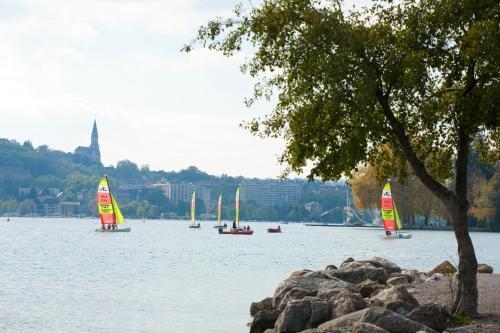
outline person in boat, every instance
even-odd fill
[[[107,226],[107,230],[111,230],[111,225],[108,224]]]
[[[117,228],[116,224],[113,224],[112,227],[113,231],[114,230]]]
[[[106,230],[106,226],[103,224],[101,227],[102,230]]]
[[[233,220],[233,229],[237,229],[236,224],[236,220]]]
[[[279,225],[277,228],[278,231],[281,231],[281,229]]]
[[[218,229],[219,234],[220,234],[224,231],[223,230],[220,226]]]

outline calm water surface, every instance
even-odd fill
[[[29,219],[15,218],[9,223],[0,218],[0,332],[211,332],[224,333],[247,332],[250,302],[272,295],[276,285],[293,271],[302,268],[321,269],[328,264],[338,264],[348,257],[363,259],[377,255],[388,258],[405,267],[429,270],[442,260],[457,262],[456,243],[451,232],[427,231],[413,231],[413,238],[409,240],[386,240],[380,237],[381,230],[349,228],[307,227],[293,224],[283,225],[283,234],[269,234],[264,231],[273,223],[249,223],[256,230],[253,236],[218,235],[211,222],[202,222],[201,230],[189,230],[187,221],[128,221],[132,233],[106,234],[94,233],[99,220],[71,219]],[[484,233],[472,233],[479,262],[490,263],[498,273],[500,269],[500,234]]]

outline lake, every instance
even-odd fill
[[[445,259],[457,264],[456,243],[453,233],[444,231],[411,231],[414,238],[407,240],[386,240],[381,238],[382,230],[358,228],[308,227],[297,224],[282,225],[283,234],[268,234],[265,229],[277,223],[248,223],[256,232],[251,236],[218,235],[211,222],[201,222],[201,230],[188,230],[188,221],[129,221],[126,225],[132,228],[132,233],[94,233],[100,222],[96,219],[51,219],[14,217],[10,223],[0,217],[0,331],[5,332],[210,332],[224,333],[248,332],[249,310],[250,303],[272,295],[277,284],[295,270],[303,268],[322,269],[328,264],[338,265],[349,256],[362,260],[380,255],[405,267],[428,271]],[[500,269],[500,233],[472,233],[478,261],[492,265],[497,273]]]

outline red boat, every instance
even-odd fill
[[[281,229],[279,225],[278,227],[274,228],[269,228],[267,229],[268,233],[281,233]]]
[[[242,235],[251,235],[253,234],[253,230],[240,229],[236,229],[224,230],[221,228],[219,230],[219,234],[223,234]]]

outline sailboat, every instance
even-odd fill
[[[233,228],[227,231],[225,231],[220,228],[219,229],[219,233],[222,234],[244,235],[251,235],[253,234],[253,230],[248,230],[239,226],[239,221],[240,199],[240,187],[238,187],[236,192],[235,203],[236,214],[235,219],[233,224]]]
[[[194,190],[192,194],[191,207],[191,223],[189,226],[190,229],[196,229],[200,228],[200,223],[195,223],[195,207],[196,203],[195,199],[196,195]]]
[[[221,221],[222,203],[222,194],[219,195],[217,210],[218,208],[218,212],[217,219],[218,222],[215,226],[214,224],[214,228],[220,228],[225,229],[227,228],[227,224],[226,223],[222,224]]]
[[[390,183],[387,183],[384,187],[382,194],[381,202],[382,220],[384,228],[386,234],[385,237],[388,238],[399,238],[408,239],[412,237],[411,233],[406,234],[400,233],[399,234],[397,230],[402,228],[402,226],[397,209],[396,205],[392,197],[392,193]]]
[[[97,195],[97,200],[98,210],[101,221],[101,228],[94,231],[99,232],[130,232],[132,228],[126,228],[118,229],[117,224],[122,224],[124,220],[123,216],[115,199],[111,192],[107,176],[105,176],[100,182],[98,186]]]

